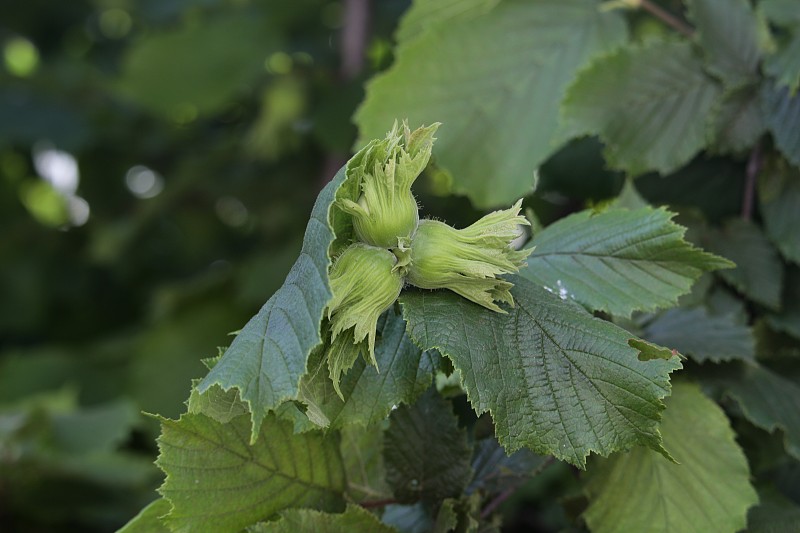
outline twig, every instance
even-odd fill
[[[481,512],[481,518],[484,519],[491,515],[502,503],[506,500],[518,489],[518,485],[512,485],[506,489],[497,496],[487,504],[485,508]]]
[[[368,508],[385,507],[385,506],[398,503],[398,501],[394,499],[382,499],[384,500],[367,501],[359,503],[361,507]]]
[[[354,80],[364,68],[366,47],[370,18],[370,0],[345,0],[343,8],[342,25],[340,36],[341,62],[339,67],[338,76],[339,80],[346,82]],[[323,164],[323,172],[320,186],[326,185],[346,162],[348,157],[342,154],[328,153]]]
[[[481,512],[481,518],[484,519],[490,515],[520,487],[522,483],[517,483],[511,485],[489,502]],[[555,458],[552,456],[548,456],[531,474],[530,476],[526,476],[526,480],[536,476],[549,466],[555,462]]]
[[[750,154],[746,168],[746,176],[741,215],[742,219],[747,221],[751,220],[753,211],[755,192],[756,181],[762,166],[762,156],[761,143],[757,141]]]
[[[340,68],[340,74],[344,80],[353,80],[362,70],[364,65],[370,9],[369,0],[345,0],[344,4],[343,23],[341,34],[342,62]]]
[[[638,0],[640,7],[672,28],[688,37],[693,37],[694,30],[680,19],[649,0]]]

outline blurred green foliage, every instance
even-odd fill
[[[157,424],[140,412],[174,416],[183,411],[192,380],[206,372],[200,360],[215,354],[281,283],[298,252],[309,211],[319,190],[349,155],[356,133],[349,119],[362,96],[362,81],[386,62],[390,33],[408,2],[390,1],[373,7],[368,65],[357,78],[341,75],[342,2],[319,0],[287,2],[220,0],[82,0],[65,2],[0,2],[0,400],[0,529],[7,531],[110,531],[122,525],[151,499],[162,478],[155,467]]]

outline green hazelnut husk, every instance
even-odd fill
[[[337,200],[337,204],[342,210],[351,215],[356,236],[360,241],[377,247],[390,248],[397,246],[398,238],[412,237],[419,222],[418,206],[411,190],[412,185],[429,161],[434,140],[433,136],[439,125],[435,124],[412,131],[403,122],[402,129],[396,123],[384,140],[374,142],[366,147],[358,166],[352,169],[351,178],[357,181],[360,194],[356,200],[345,198]]]
[[[352,328],[352,344],[359,344],[366,339],[369,362],[376,366],[374,349],[378,317],[395,302],[404,284],[403,276],[393,269],[397,261],[396,257],[388,250],[361,243],[356,243],[349,246],[334,262],[329,273],[330,285],[333,295],[328,305],[327,313],[331,326],[331,334],[333,342],[348,329]]]
[[[368,216],[354,216],[353,221],[355,232],[360,241],[387,249],[396,246],[398,237],[407,237],[414,233],[419,222],[418,205],[413,195],[410,191],[402,192],[384,201],[367,201],[365,194],[360,197],[358,203]],[[374,212],[378,216],[369,216]],[[376,210],[375,205],[380,205]]]
[[[518,272],[533,249],[515,250],[509,244],[520,235],[520,225],[530,225],[520,213],[521,199],[512,208],[488,214],[470,226],[459,230],[436,220],[422,220],[410,244],[410,261],[406,267],[408,283],[426,289],[448,289],[480,305],[497,312],[506,312],[495,302],[503,302],[514,305],[511,293],[512,283],[496,276]]]

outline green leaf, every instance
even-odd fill
[[[757,359],[767,361],[771,360],[790,359],[800,359],[800,340],[787,334],[775,331],[767,325],[766,320],[756,322],[753,328],[756,337]]]
[[[346,470],[348,483],[348,496],[356,502],[388,500],[392,498],[391,490],[385,480],[386,475],[383,454],[384,430],[388,424],[374,424],[368,427],[354,426],[347,426],[341,430],[341,444],[340,448]]]
[[[154,32],[137,41],[127,49],[122,66],[122,75],[118,82],[119,91],[149,109],[181,121],[191,120],[198,114],[217,112],[263,71],[264,58],[278,46],[276,29],[264,26],[265,16],[253,16],[252,10],[238,9],[182,24],[171,31]],[[245,41],[249,46],[240,46]]]
[[[432,533],[448,533],[454,531],[458,525],[458,514],[455,508],[456,500],[449,498],[443,501],[436,518],[436,520],[431,529]]]
[[[410,9],[406,12],[401,20],[395,36],[397,41],[404,44],[411,41],[426,31],[434,27],[451,23],[456,19],[484,15],[494,8],[500,0],[414,0]]]
[[[359,532],[382,533],[396,533],[397,530],[384,524],[368,511],[360,506],[348,505],[344,513],[333,514],[310,510],[304,510],[294,509],[282,512],[279,520],[271,522],[263,522],[247,529],[249,533],[293,533],[304,532],[327,533],[350,533]]]
[[[384,132],[397,117],[407,117],[411,124],[443,122],[434,151],[437,162],[453,175],[454,192],[467,195],[479,207],[494,207],[509,203],[530,192],[534,183],[534,169],[550,155],[565,138],[557,138],[558,107],[567,85],[578,70],[594,56],[611,50],[626,40],[625,22],[619,13],[601,11],[593,0],[541,0],[534,2],[512,0],[500,3],[481,17],[455,17],[429,31],[415,31],[413,41],[399,43],[395,64],[368,84],[366,99],[356,115],[362,142]]]
[[[643,208],[635,210],[612,209],[598,214],[583,211],[561,219],[534,236],[531,244],[535,251],[528,257],[528,267],[520,271],[522,275],[565,299],[574,299],[590,309],[603,310],[615,315],[628,316],[635,310],[648,310],[675,305],[679,296],[689,292],[693,283],[706,271],[733,266],[730,262],[702,251],[683,240],[685,229],[669,220],[675,215],[663,209]]]
[[[60,450],[71,453],[86,453],[100,451],[109,451],[115,449],[129,437],[132,428],[140,419],[140,414],[135,404],[127,400],[120,399],[109,403],[86,408],[66,413],[52,413],[51,443]]]
[[[389,427],[385,434],[384,445],[384,458],[388,482],[397,500],[406,503],[417,501],[435,502],[444,498],[459,496],[472,477],[470,463],[472,450],[467,441],[466,431],[458,426],[458,421],[449,402],[431,390],[412,406],[401,406],[391,414]]]
[[[787,270],[787,279],[784,293],[782,310],[778,313],[771,313],[766,316],[766,322],[774,329],[788,334],[800,340],[800,268],[794,266]]]
[[[791,26],[800,25],[800,5],[794,0],[761,0],[758,4],[759,10],[774,24],[780,26]]]
[[[568,91],[563,104],[563,114],[566,130],[573,135],[596,134],[606,143],[606,160],[612,166],[635,175],[654,170],[666,175],[684,165],[707,144],[707,125],[720,90],[719,85],[704,72],[702,61],[695,53],[690,43],[653,41],[642,47],[627,47],[593,62],[591,66],[580,74]]]
[[[788,87],[791,94],[796,94],[800,83],[800,25],[790,33],[790,34],[784,43],[779,46],[778,50],[766,58],[764,65],[764,71],[768,74],[776,78],[779,84]]]
[[[191,379],[203,374],[206,369],[199,357],[204,355],[233,329],[239,327],[245,315],[230,306],[230,298],[221,291],[212,299],[199,296],[192,298],[192,304],[185,306],[184,310],[156,320],[138,336],[131,347],[124,349],[138,355],[130,359],[130,368],[125,371],[126,388],[137,402],[141,410],[176,418],[183,410],[187,394],[184,384],[190,383]]]
[[[757,79],[759,62],[761,57],[760,32],[764,32],[748,0],[688,0],[688,16],[696,28],[695,36],[704,50],[708,71],[717,76],[728,86],[736,86]]]
[[[767,126],[774,138],[776,145],[788,160],[794,165],[800,167],[800,94],[792,95],[788,87],[775,86],[764,82],[762,90],[762,108]]]
[[[691,355],[693,359],[699,362],[711,361],[717,363],[722,361],[739,360],[753,360],[755,356],[755,340],[750,328],[734,314],[714,315],[702,306],[690,309],[684,308],[671,309],[656,317],[645,326],[642,336],[658,344],[676,349],[683,354]]]
[[[491,411],[498,439],[509,453],[525,446],[542,455],[551,455],[581,467],[585,467],[585,458],[592,450],[604,455],[639,444],[661,450],[657,427],[663,407],[661,399],[669,393],[669,373],[682,366],[676,358],[639,361],[637,350],[627,345],[631,335],[610,323],[595,318],[576,305],[571,305],[533,282],[517,276],[507,278],[515,284],[512,293],[517,305],[506,314],[492,313],[447,291],[409,292],[400,297],[411,337],[424,349],[438,348],[462,374],[462,384],[476,413]]]
[[[586,488],[591,503],[583,516],[593,533],[628,532],[632,531],[693,533],[713,531],[734,533],[745,527],[747,509],[758,501],[758,496],[750,484],[747,460],[735,440],[735,436],[723,411],[712,401],[705,397],[696,385],[675,383],[660,427],[665,446],[680,464],[669,462],[663,457],[641,447],[599,462],[591,470],[591,476]]]
[[[784,432],[786,451],[795,458],[800,459],[800,387],[794,382],[760,365],[741,365],[733,375],[721,376],[717,380],[725,388],[725,394],[739,404],[745,417],[757,426],[770,432],[779,429]]]
[[[170,513],[171,507],[169,501],[163,498],[159,498],[149,504],[133,518],[127,524],[117,531],[117,533],[170,533],[170,529],[165,526],[161,518]]]
[[[800,203],[800,171],[780,164],[767,168],[759,176],[758,187],[760,207],[766,234],[787,260],[800,264],[800,234],[797,230],[800,225],[800,211],[797,207]]]
[[[239,390],[234,388],[225,391],[218,385],[212,385],[205,393],[201,394],[196,390],[200,380],[193,380],[190,395],[187,404],[189,413],[198,414],[203,414],[221,423],[227,423],[239,416],[248,413],[247,405],[239,398]]]
[[[324,360],[313,356],[309,362],[309,373],[304,376],[301,382],[301,401],[308,405],[307,413],[314,423],[322,427],[341,428],[351,424],[369,425],[384,419],[395,406],[401,403],[411,403],[430,386],[435,366],[433,355],[427,352],[423,353],[405,334],[406,326],[401,316],[390,309],[384,316],[380,342],[376,346],[375,354],[377,367],[367,364],[362,357],[358,359],[351,370],[341,379],[340,386],[344,399],[343,401],[335,391]]]
[[[800,531],[800,507],[793,501],[788,499],[776,490],[772,489],[767,491],[760,491],[760,504],[750,509],[748,516],[748,533],[781,533],[791,531]]]
[[[741,219],[730,219],[720,230],[712,230],[703,242],[708,250],[731,260],[737,265],[735,269],[721,270],[718,274],[728,283],[752,300],[771,309],[779,309],[783,282],[783,268],[777,252],[763,234],[757,225]]]
[[[262,425],[260,437],[254,446],[247,443],[251,425],[247,416],[240,416],[225,425],[201,414],[184,414],[179,420],[161,419],[162,433],[158,440],[160,452],[157,464],[166,474],[166,479],[159,491],[172,505],[172,511],[164,521],[175,532],[205,531],[236,532],[281,510],[294,507],[311,507],[324,510],[336,510],[343,508],[342,497],[345,487],[345,477],[338,441],[334,436],[325,437],[315,432],[294,434],[290,423],[269,416]]]
[[[449,498],[443,501],[437,515],[436,520],[430,532],[434,533],[449,533],[454,531],[469,533],[499,533],[498,521],[481,523],[481,507],[482,499],[479,494],[474,494],[468,497],[462,497],[458,499]]]
[[[277,417],[288,422],[292,423],[294,429],[294,433],[303,433],[307,431],[318,430],[321,428],[312,422],[307,415],[305,407],[299,401],[287,401],[276,408],[274,412]]]
[[[488,494],[498,493],[512,486],[521,484],[546,466],[551,458],[544,457],[533,453],[526,449],[519,450],[508,456],[495,438],[485,438],[476,444],[472,465],[474,477],[466,491],[467,495],[478,490]]]
[[[610,207],[621,209],[626,209],[633,210],[648,207],[649,203],[643,198],[637,189],[633,179],[631,178],[627,178],[622,189],[616,198],[611,202]],[[537,230],[534,230],[534,234],[536,234]]]
[[[331,296],[327,273],[330,262],[328,250],[335,238],[329,222],[331,205],[338,190],[345,180],[347,164],[323,190],[317,199],[308,224],[301,253],[288,275],[284,284],[264,305],[258,313],[244,326],[220,360],[196,388],[204,394],[214,385],[219,385],[223,390],[238,389],[241,400],[247,404],[252,417],[251,442],[255,440],[264,417],[284,401],[297,398],[300,379],[306,369],[307,359],[312,350],[321,344],[320,326],[325,308]]]
[[[751,149],[752,147],[766,130],[766,126],[761,108],[761,104],[758,86],[749,86],[724,94],[714,109],[713,126],[713,135],[715,139],[715,149],[722,153],[741,153]]]

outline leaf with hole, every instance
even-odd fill
[[[586,456],[592,451],[604,455],[640,444],[662,451],[658,425],[663,407],[662,398],[669,394],[669,373],[681,367],[677,357],[643,361],[638,358],[639,351],[629,346],[630,334],[608,322],[594,318],[584,310],[524,278],[512,276],[515,305],[507,314],[492,313],[447,291],[429,292],[408,292],[400,297],[410,336],[424,349],[435,348],[452,360],[453,366],[461,372],[463,386],[476,413],[491,412],[497,437],[508,453],[526,446],[540,455],[551,455],[583,468]]]

